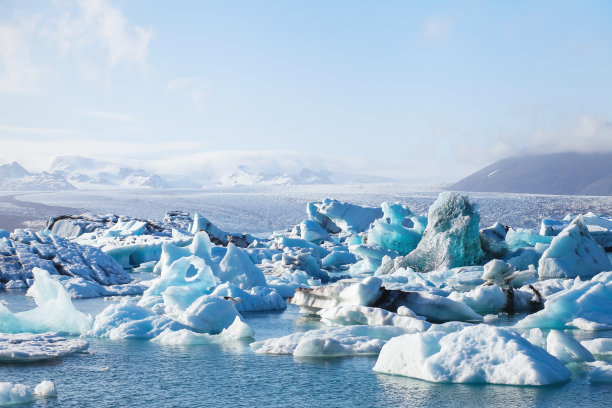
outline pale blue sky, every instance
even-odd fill
[[[19,160],[34,168],[47,166],[52,156],[64,153],[140,159],[178,157],[190,153],[226,150],[254,150],[304,153],[348,157],[345,166],[420,181],[455,180],[501,157],[524,151],[612,150],[612,3],[605,1],[463,1],[441,2],[385,1],[108,1],[5,1],[0,1],[0,141],[0,161]]]

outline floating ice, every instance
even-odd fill
[[[161,274],[165,269],[169,268],[172,263],[179,259],[191,256],[195,256],[200,258],[207,262],[211,267],[216,268],[216,264],[214,262],[210,262],[212,255],[212,245],[206,232],[199,232],[194,235],[191,243],[186,247],[177,246],[169,242],[164,243],[161,248],[161,254],[157,263],[154,268],[154,272]],[[214,273],[218,273],[218,269],[214,269]]]
[[[506,234],[505,241],[511,252],[513,252],[521,248],[529,247],[533,247],[538,244],[550,244],[553,238],[554,237],[539,235],[535,230],[522,228],[510,228]]]
[[[385,342],[391,338],[406,333],[406,329],[395,326],[348,326],[336,328],[326,328],[291,334],[280,338],[274,338],[259,342],[252,343],[251,347],[257,354],[286,354],[304,357],[330,357],[360,355],[377,355]]]
[[[486,228],[480,230],[480,236],[479,234],[482,250],[495,258],[500,258],[506,255],[509,249],[505,241],[507,231],[507,227],[498,222],[493,225],[493,226]]]
[[[409,208],[398,203],[392,204],[385,202],[382,204],[383,218],[375,220],[367,234],[367,243],[376,245],[383,249],[396,251],[399,255],[405,255],[415,249],[420,241],[426,225],[427,220],[422,218],[416,217]],[[405,219],[409,220],[414,226],[413,228],[404,227],[403,223]]]
[[[203,295],[198,298],[185,309],[182,308],[180,304],[172,304],[164,298],[166,305],[166,315],[192,329],[197,332],[214,333],[219,333],[224,329],[230,326],[239,315],[233,302],[214,295]]]
[[[298,237],[306,241],[319,245],[325,241],[331,241],[331,237],[328,232],[318,223],[312,220],[305,220],[294,228],[291,235],[294,237]]]
[[[600,272],[612,270],[612,264],[603,250],[592,238],[587,228],[584,224],[581,216],[578,216],[571,224],[552,240],[550,247],[546,250],[540,259],[538,271],[540,278],[572,278],[577,276],[586,277],[590,277],[595,275]]]
[[[286,308],[286,303],[282,297],[275,289],[262,286],[255,287],[248,290],[244,290],[233,284],[229,283],[224,283],[215,288],[211,295],[223,297],[230,297],[236,302],[235,307],[239,312],[252,311],[281,310]]]
[[[218,276],[221,281],[233,283],[242,289],[249,289],[258,286],[267,286],[265,278],[261,270],[252,263],[247,253],[230,243],[227,248],[227,253],[219,265],[220,270]]]
[[[184,325],[168,317],[159,315],[149,310],[135,304],[128,299],[124,299],[121,303],[110,305],[95,317],[93,328],[87,334],[91,336],[109,338],[113,340],[122,339],[150,339],[157,336],[167,329],[176,330],[185,329]]]
[[[312,202],[307,204],[307,211],[310,219],[319,223],[324,228],[331,233],[337,233],[341,231],[351,234],[362,232],[368,229],[371,223],[375,220],[384,216],[381,208],[361,206],[347,203],[342,203],[336,200],[326,199],[322,202]]]
[[[327,268],[336,268],[340,267],[344,265],[351,264],[355,263],[357,260],[354,254],[347,251],[334,250],[328,255],[322,259],[322,265]]]
[[[34,395],[38,397],[45,397],[45,398],[57,396],[57,391],[54,383],[50,381],[46,380],[40,383],[35,387],[34,391]]]
[[[68,339],[58,336],[54,333],[33,334],[31,333],[9,334],[0,333],[0,361],[20,362],[29,361],[50,360],[55,359],[86,350],[88,347],[88,342],[80,339]]]
[[[0,406],[12,405],[21,404],[27,402],[33,401],[35,398],[31,388],[22,384],[14,384],[7,382],[0,382]]]
[[[238,247],[245,248],[254,241],[254,237],[243,234],[231,234],[220,229],[198,213],[195,213],[193,223],[191,229],[191,234],[196,234],[199,232],[204,231],[209,235],[212,242],[217,245],[227,246],[230,242],[231,243]]]
[[[150,287],[144,293],[143,297],[161,295],[167,288],[175,286],[187,286],[198,291],[202,294],[209,293],[215,288],[218,283],[218,279],[213,274],[211,269],[202,258],[193,255],[178,259],[162,269],[162,273],[160,277],[155,279],[150,282]]]
[[[558,358],[565,363],[578,362],[589,362],[594,361],[592,354],[576,340],[556,330],[551,330],[546,339],[546,350],[552,355]]]
[[[176,331],[169,329],[164,330],[160,335],[152,339],[152,341],[167,345],[181,346],[218,343],[247,339],[253,339],[254,333],[250,326],[249,326],[238,317],[236,317],[233,323],[228,327],[224,329],[218,334],[198,333],[187,329],[183,329]]]
[[[51,277],[47,271],[39,268],[33,268],[34,283],[29,289],[27,294],[33,297],[37,307],[33,309],[12,314],[4,305],[0,304],[0,332],[12,333],[31,332],[39,333],[46,332],[58,332],[74,334],[80,334],[86,331],[91,327],[92,317],[82,313],[75,308],[68,293],[59,282]]]
[[[581,341],[581,345],[593,354],[604,355],[612,355],[612,338],[599,338],[597,339]]]
[[[327,286],[319,288],[298,288],[293,298],[289,299],[289,302],[298,305],[304,313],[314,313],[321,309],[344,305],[357,305],[377,307],[393,312],[397,311],[399,307],[404,306],[408,308],[418,315],[435,322],[439,322],[456,320],[461,321],[482,321],[482,317],[463,303],[441,296],[421,291],[407,291],[388,289],[381,287],[382,280],[378,277],[369,277],[360,282],[343,281]]]
[[[268,287],[275,289],[282,297],[287,298],[294,296],[296,289],[300,287],[306,287],[321,286],[322,282],[319,280],[313,278],[305,272],[299,270],[293,271],[281,272],[280,275],[270,276],[272,275],[266,275]]]
[[[612,364],[607,364],[603,362],[598,361],[593,363],[594,367],[587,375],[587,378],[590,383],[612,383]]]
[[[402,307],[398,308],[398,313],[391,312],[378,308],[362,306],[338,306],[330,308],[322,309],[318,314],[323,322],[329,325],[386,325],[402,327],[406,329],[417,331],[425,331],[432,325],[421,319],[406,307]]]
[[[401,268],[409,267],[417,271],[427,272],[439,269],[450,268],[478,264],[484,257],[480,242],[478,225],[480,220],[480,216],[476,205],[469,202],[467,197],[455,193],[443,192],[429,210],[428,223],[422,238],[417,247],[406,256],[396,258],[393,263],[384,264],[380,267],[386,272]]]
[[[48,231],[34,232],[30,230],[18,230],[13,231],[10,238],[0,238],[0,283],[0,289],[7,287],[15,288],[20,287],[24,288],[31,285],[33,276],[31,271],[35,268],[43,269],[54,275],[62,275],[70,277],[80,277],[86,280],[96,282],[101,285],[112,285],[129,283],[132,279],[114,259],[96,248],[76,243],[52,234]]]
[[[561,362],[541,348],[533,345],[514,331],[482,324],[474,326],[467,326],[458,331],[449,333],[432,329],[427,332],[403,335],[390,340],[382,349],[373,371],[411,377],[433,382],[476,383],[485,383],[519,385],[544,385],[564,382],[570,380],[570,373]]]
[[[534,327],[563,329],[567,327],[576,327],[573,320],[580,318],[579,324],[584,326],[588,321],[591,328],[604,328],[612,326],[612,316],[610,312],[612,308],[612,272],[601,272],[589,281],[581,281],[578,277],[569,289],[562,290],[548,297],[544,305],[544,309],[523,319],[517,323],[517,327],[526,328]]]
[[[535,291],[503,288],[495,285],[489,286],[480,286],[467,292],[452,292],[448,298],[465,304],[474,310],[482,313],[487,312],[494,312],[505,311],[510,313],[519,312],[532,312],[538,310],[542,307],[543,300]]]

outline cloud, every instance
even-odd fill
[[[572,151],[585,153],[596,152],[608,152],[612,151],[612,123],[610,122],[589,114],[584,114],[560,126],[534,132],[530,139],[527,147],[530,152],[537,153],[551,153]]]
[[[145,28],[130,24],[127,19],[120,10],[104,0],[80,0],[78,11],[74,14],[68,11],[56,22],[53,34],[57,42],[61,55],[66,55],[72,52],[88,51],[101,52],[106,55],[107,63],[111,68],[121,63],[134,63],[145,66],[151,40],[156,34],[151,27]]]
[[[132,123],[139,122],[135,118],[129,115],[120,113],[112,112],[99,111],[87,110],[75,110],[75,112],[85,116],[113,121]]]
[[[159,157],[166,157],[178,154],[186,154],[198,149],[202,149],[202,144],[197,142],[178,141],[159,143],[127,142],[100,140],[85,140],[78,138],[54,137],[48,132],[49,136],[44,139],[38,137],[34,140],[24,140],[24,138],[10,138],[2,137],[2,143],[3,149],[1,158],[3,162],[17,161],[29,170],[36,171],[47,170],[56,156],[82,156],[129,164],[145,161],[153,162]],[[28,128],[15,128],[27,132]],[[33,131],[42,129],[30,129]]]
[[[49,74],[49,70],[44,66],[33,62],[31,57],[30,44],[31,37],[35,34],[38,24],[38,16],[27,18],[20,16],[16,16],[12,22],[0,22],[0,92],[5,93],[34,93],[39,91],[45,78]]]
[[[453,29],[454,23],[454,19],[448,17],[440,16],[435,16],[427,19],[425,22],[422,33],[423,37],[428,40],[442,40],[448,38],[451,34]]]
[[[64,135],[77,134],[78,131],[71,129],[42,128],[36,127],[30,127],[8,126],[0,126],[0,132],[12,134],[31,135]],[[3,143],[5,142],[3,139]]]
[[[179,78],[171,80],[167,85],[166,88],[169,92],[179,94],[187,97],[192,100],[199,110],[204,111],[205,109],[205,100],[208,93],[208,86],[200,77],[186,77],[184,78]]]
[[[151,27],[146,28],[131,24],[121,11],[105,0],[81,0],[77,3],[53,2],[52,11],[44,14],[33,14],[27,15],[22,12],[17,12],[4,21],[0,21],[0,93],[27,94],[42,91],[54,73],[51,66],[36,63],[36,56],[49,60],[49,53],[56,54],[61,58],[74,57],[77,69],[82,79],[90,81],[104,79],[107,86],[109,81],[109,70],[122,64],[146,67],[150,43],[155,34]]]

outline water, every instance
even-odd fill
[[[33,385],[45,379],[55,381],[59,394],[57,399],[39,400],[25,406],[48,407],[123,406],[140,407],[230,406],[237,407],[268,406],[382,407],[393,406],[504,406],[606,406],[612,397],[612,387],[608,385],[592,385],[585,381],[583,369],[577,369],[571,382],[560,386],[536,387],[523,387],[488,385],[439,384],[371,372],[377,357],[363,357],[320,359],[297,359],[291,356],[263,356],[252,353],[246,342],[236,342],[224,345],[202,345],[183,347],[165,346],[141,340],[114,341],[90,338],[90,354],[73,355],[60,361],[43,364],[0,364],[1,380]],[[319,327],[319,322],[301,316],[295,306],[290,305],[285,312],[245,313],[245,320],[255,331],[257,340],[285,335],[297,331]],[[2,295],[13,310],[23,310],[33,306],[32,301],[19,292]],[[79,309],[93,314],[110,304],[101,299],[74,300]]]
[[[265,356],[253,354],[245,341],[222,345],[202,345],[185,347],[165,346],[141,340],[112,341],[90,338],[90,354],[73,355],[59,361],[42,364],[0,364],[0,381],[17,382],[33,386],[43,380],[54,380],[59,394],[57,399],[38,400],[24,406],[45,407],[95,407],[120,406],[143,407],[228,406],[234,407],[275,406],[312,407],[469,406],[609,406],[612,399],[612,385],[590,385],[585,378],[586,366],[572,366],[573,380],[563,385],[542,387],[525,387],[485,385],[439,384],[371,372],[377,357],[361,357],[322,359],[297,359],[292,356]],[[417,212],[425,212],[438,193],[413,193],[394,186],[374,186],[367,189],[351,186],[335,189],[332,193],[321,187],[215,192],[71,192],[30,194],[11,199],[10,205],[0,206],[0,214],[19,214],[19,200],[26,200],[27,214],[38,213],[41,219],[55,214],[58,209],[72,208],[103,213],[113,212],[160,219],[168,208],[199,211],[223,228],[232,231],[263,232],[287,227],[305,218],[305,202],[330,196],[356,203],[377,205],[382,201],[400,201],[408,204]],[[482,225],[488,225],[497,220],[516,226],[536,227],[543,216],[563,217],[567,212],[595,212],[612,214],[612,197],[562,197],[504,194],[469,194],[481,205]],[[256,331],[256,341],[320,327],[318,321],[300,315],[296,307],[290,305],[284,312],[244,313],[245,321]],[[0,300],[6,301],[14,312],[34,307],[32,300],[23,296],[23,291],[0,292]],[[95,315],[110,304],[103,299],[79,299],[74,301],[79,310]],[[612,337],[612,332],[577,332],[571,333],[581,340],[597,336]],[[503,316],[491,324],[513,325],[521,316]]]

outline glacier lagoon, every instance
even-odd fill
[[[330,406],[411,406],[415,405],[470,406],[484,403],[491,406],[508,405],[566,406],[582,404],[605,405],[612,395],[610,384],[589,384],[584,367],[570,367],[573,377],[569,383],[542,387],[523,387],[491,385],[438,384],[372,372],[377,356],[364,356],[344,358],[299,358],[291,356],[270,356],[254,354],[246,342],[182,347],[162,345],[140,340],[113,341],[89,338],[91,355],[73,355],[59,362],[40,364],[5,364],[0,366],[3,381],[33,385],[50,378],[57,384],[59,394],[57,399],[38,399],[32,406],[182,406],[231,404],[241,406],[265,405]],[[330,196],[352,203],[379,205],[383,201],[400,201],[409,205],[415,213],[422,213],[438,197],[438,192],[424,193],[389,190],[389,186],[347,187],[335,195],[325,191],[320,187],[303,187],[290,189],[202,192],[171,191],[167,192],[135,191],[48,193],[27,194],[16,198],[44,205],[68,207],[102,213],[112,212],[159,219],[166,210],[178,208],[198,211],[226,230],[261,234],[289,227],[304,219],[305,202]],[[536,227],[541,218],[590,211],[610,214],[612,207],[610,198],[536,196],[493,194],[470,194],[470,198],[481,204],[481,228],[499,220],[511,225]],[[243,313],[244,319],[254,330],[257,341],[321,327],[321,323],[300,314],[296,306],[289,305],[285,311]],[[32,300],[23,296],[24,291],[9,291],[0,294],[13,312],[32,308]],[[79,310],[95,315],[110,304],[107,299],[73,299]],[[612,336],[611,331],[595,332],[575,331],[579,340]],[[492,323],[510,327],[525,315],[505,316]]]
[[[517,406],[607,406],[612,396],[612,387],[608,384],[589,384],[579,369],[570,383],[540,387],[524,387],[497,385],[440,384],[372,372],[378,356],[366,356],[343,358],[295,358],[291,356],[270,356],[254,354],[245,341],[218,345],[167,346],[141,340],[113,340],[89,339],[89,353],[65,358],[61,361],[42,364],[0,364],[3,381],[33,384],[52,378],[58,389],[58,398],[38,400],[30,405],[38,407],[127,406],[141,407],[162,406],[325,406],[352,407],[358,404],[365,407],[410,406],[470,406],[479,405],[501,407],[511,404]],[[248,312],[243,314],[246,322],[256,331],[255,341],[322,327],[317,320],[304,317],[295,305],[289,305],[287,310],[278,312]],[[73,300],[81,311],[94,314],[106,307],[109,302],[99,298]],[[33,300],[13,291],[2,296],[16,311],[32,308]],[[508,325],[517,321],[521,316],[499,320],[499,324]]]

